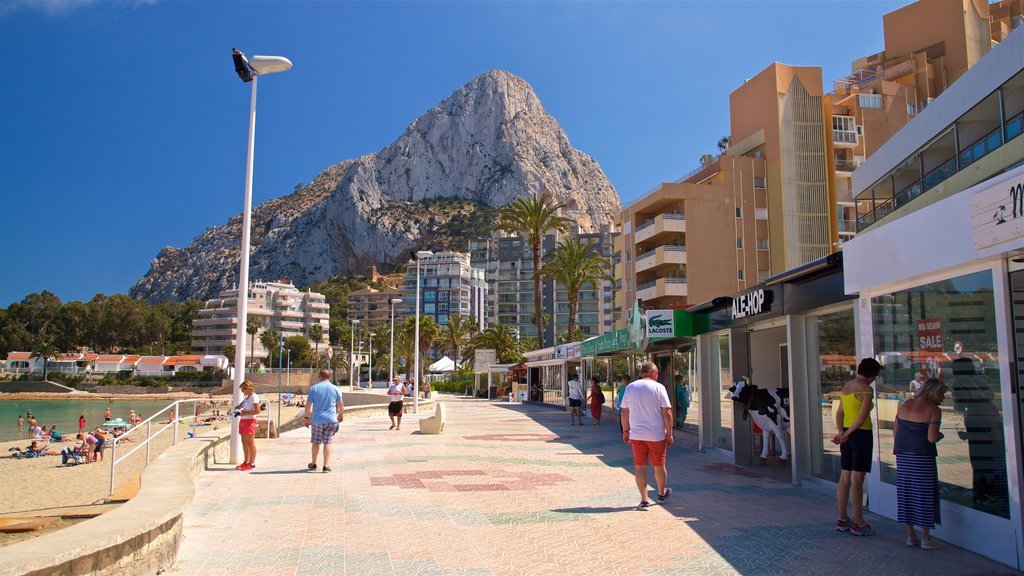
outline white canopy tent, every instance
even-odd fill
[[[434,373],[451,372],[455,370],[456,366],[455,362],[446,355],[439,360],[428,367],[428,372]]]

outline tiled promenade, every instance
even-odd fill
[[[833,503],[828,496],[762,478],[698,452],[673,447],[669,454],[669,483],[676,491],[667,503],[645,511],[633,510],[639,500],[633,480],[631,456],[613,419],[596,426],[568,426],[568,415],[555,409],[449,398],[446,432],[438,436],[419,435],[417,416],[407,415],[401,431],[388,431],[387,419],[347,420],[335,440],[332,473],[308,472],[309,446],[307,429],[286,433],[281,440],[260,441],[258,469],[245,474],[225,466],[197,477],[197,497],[186,513],[183,546],[171,574],[324,575],[584,575],[629,574],[657,576],[698,574],[973,575],[1018,574],[1004,566],[946,544],[936,552],[905,548],[900,525],[869,515],[879,535],[860,538],[832,531]]]

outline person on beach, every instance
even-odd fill
[[[941,423],[940,405],[946,397],[947,385],[936,379],[928,379],[912,398],[899,407],[893,429],[895,454],[897,465],[897,489],[898,521],[906,526],[907,534],[906,546],[931,550],[937,548],[930,535],[930,531],[941,522],[939,496],[939,486],[936,462],[937,454],[936,443],[944,437],[939,430]],[[915,525],[921,528],[920,540],[915,531]]]
[[[839,432],[833,436],[832,443],[840,445],[841,465],[841,477],[836,491],[838,517],[835,524],[835,531],[847,531],[856,536],[869,536],[876,532],[863,518],[863,486],[865,477],[871,470],[873,446],[872,424],[869,416],[873,402],[874,390],[871,386],[881,372],[881,364],[872,358],[863,358],[858,366],[856,377],[846,383],[839,394],[841,402],[836,412],[836,427]],[[854,509],[852,522],[847,513],[848,505]]]
[[[571,419],[571,425],[582,424],[582,405],[585,393],[582,383],[579,379],[577,373],[572,373],[567,384],[569,396],[569,403]]]
[[[81,414],[79,420],[78,419],[79,427],[79,433],[84,433],[87,420],[84,416],[84,414]]]
[[[87,463],[95,462],[96,458],[97,446],[99,439],[94,435],[90,433],[84,435],[84,449]]]
[[[603,411],[603,406],[606,400],[600,385],[599,380],[596,376],[592,376],[589,394],[589,406],[591,414],[595,421],[593,425],[599,425]]]
[[[404,408],[404,397],[407,393],[407,389],[405,385],[401,383],[398,377],[394,377],[391,385],[389,388],[389,403],[388,412],[391,423],[389,430],[400,429],[401,421]]]
[[[235,406],[235,416],[240,418],[239,423],[239,432],[242,441],[244,462],[235,468],[245,471],[254,469],[256,456],[255,435],[257,427],[256,417],[260,412],[260,400],[254,389],[254,384],[250,380],[246,380],[239,386],[244,397],[242,402]]]
[[[323,447],[323,459],[322,472],[326,473],[331,471],[329,464],[332,439],[339,428],[339,423],[343,421],[343,414],[344,406],[340,389],[330,381],[331,371],[327,370],[320,370],[321,381],[310,388],[307,398],[304,417],[304,426],[311,428],[311,461],[306,468],[312,471],[317,470],[317,460],[321,444]]]
[[[23,431],[24,422],[24,418],[23,416],[19,414],[17,424],[17,428],[19,432]]]
[[[111,419],[111,411],[109,407],[109,406],[105,409],[105,413],[104,415],[105,421],[110,421]]]
[[[94,447],[93,458],[93,462],[98,461],[104,461],[104,448],[109,439],[108,433],[100,428],[96,428],[92,434],[96,438],[96,443]]]
[[[129,413],[128,420],[130,426],[134,427],[136,423],[136,419],[137,417],[135,413],[134,409],[131,409]],[[198,416],[198,411],[197,414]]]
[[[659,370],[653,362],[647,361],[641,367],[641,378],[629,384],[623,396],[621,422],[623,429],[623,441],[632,446],[635,469],[634,476],[641,498],[637,510],[647,510],[651,504],[648,498],[647,464],[649,460],[655,471],[659,502],[665,502],[673,492],[667,485],[666,451],[674,442],[672,427],[672,406],[666,389],[657,379]]]

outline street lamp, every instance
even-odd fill
[[[368,381],[368,389],[373,390],[372,375],[372,362],[373,340],[376,334],[370,331],[368,341],[369,360]]]
[[[244,361],[245,357],[246,333],[244,324],[247,319],[247,313],[252,185],[256,113],[257,80],[260,75],[282,72],[290,69],[293,65],[287,58],[276,56],[255,56],[249,61],[241,51],[233,48],[233,59],[236,72],[242,81],[252,83],[243,216],[240,255],[240,267],[237,285],[237,307],[235,373],[232,396],[234,406],[241,402],[240,386],[245,377]],[[238,418],[231,418],[229,463],[234,464],[239,462],[242,449]]]
[[[394,377],[394,308],[396,304],[402,303],[402,299],[398,298],[389,299],[389,303],[391,307],[391,316],[390,353],[389,357],[390,361],[389,376],[388,384],[389,386],[393,383]]]
[[[419,371],[420,360],[419,337],[419,321],[421,305],[420,300],[420,263],[421,259],[433,255],[432,251],[423,250],[415,252],[416,260],[416,287],[415,320],[415,341],[414,345],[415,349],[414,368],[414,390],[413,395],[414,413],[418,414]]]
[[[355,326],[361,322],[357,319],[352,319],[351,322],[350,347],[350,360],[348,370],[350,389],[354,391],[354,383],[352,375],[354,363],[355,363],[354,349],[355,339]]]
[[[356,373],[356,384],[358,388],[361,388],[361,384],[360,379],[361,378],[360,371],[363,340],[362,328],[361,326],[359,332],[360,332],[358,344],[357,368]]]

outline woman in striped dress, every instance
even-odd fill
[[[899,409],[894,427],[894,451],[897,463],[897,487],[898,521],[906,526],[907,534],[906,546],[931,550],[937,547],[930,536],[930,530],[941,522],[936,458],[937,454],[936,443],[944,437],[940,431],[941,413],[939,406],[944,399],[947,388],[944,383],[936,379],[928,379],[914,398],[906,401]],[[921,527],[921,539],[915,532],[915,526]]]

